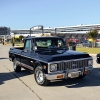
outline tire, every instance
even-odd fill
[[[49,84],[50,83],[49,79],[48,81],[44,75],[45,74],[42,68],[43,67],[37,66],[35,69],[34,75],[35,79],[35,81],[36,81],[38,85],[45,86]]]
[[[84,75],[80,75],[79,77],[76,78],[79,79],[83,79],[86,75],[87,74],[82,74]]]
[[[15,72],[20,72],[21,70],[21,68],[18,64],[17,66],[16,59],[14,59],[13,62],[13,67]]]

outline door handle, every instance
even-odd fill
[[[27,51],[28,50],[23,50],[21,51],[26,53]]]
[[[24,50],[24,52],[27,52],[27,50]]]
[[[30,62],[33,63],[33,61]]]

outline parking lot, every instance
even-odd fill
[[[96,63],[96,56],[94,55],[92,55],[94,60],[94,67],[93,72],[89,74],[83,79],[82,80],[76,79],[59,80],[55,82],[56,81],[50,82],[52,83],[48,86],[41,86],[37,85],[34,79],[34,75],[31,73],[25,70],[23,70],[19,73],[15,73],[13,70],[13,67],[12,62],[9,61],[8,56],[8,52],[11,45],[0,45],[0,100],[100,100],[100,65]]]

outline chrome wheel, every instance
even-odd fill
[[[13,67],[15,72],[20,72],[21,70],[20,64],[19,66],[16,62],[16,59],[14,59],[13,62]]]
[[[37,83],[38,84],[42,86],[48,85],[50,82],[50,81],[46,79],[45,74],[44,76],[45,73],[42,67],[38,66],[35,68],[35,71],[34,76]]]
[[[16,70],[16,60],[14,60],[13,65],[14,70]]]
[[[38,83],[43,82],[44,78],[43,77],[43,72],[41,71],[37,71],[36,74],[36,79]]]

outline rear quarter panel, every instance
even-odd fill
[[[22,50],[14,48],[10,48],[9,53],[9,58],[13,59],[12,60],[12,62],[15,57],[16,59],[16,60],[20,62],[21,55],[20,57]]]

